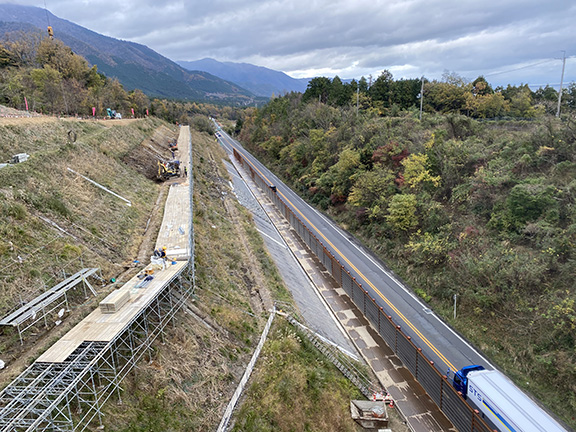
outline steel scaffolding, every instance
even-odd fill
[[[120,383],[135,366],[147,353],[151,357],[151,345],[159,337],[164,338],[165,329],[175,319],[175,315],[194,292],[194,233],[192,224],[193,218],[193,179],[191,139],[188,131],[188,140],[190,152],[189,187],[190,191],[189,250],[188,263],[171,277],[112,340],[108,341],[85,341],[62,362],[35,362],[0,392],[0,431],[30,432],[35,431],[57,432],[64,431],[81,431],[96,423],[102,425],[102,406],[115,392],[120,400],[121,394]],[[181,135],[187,130],[181,130]]]
[[[95,418],[101,423],[101,407],[115,392],[120,390],[120,383],[142,357],[146,355],[155,339],[163,336],[165,327],[173,320],[174,316],[193,292],[191,283],[183,278],[186,267],[164,286],[164,287],[118,336],[109,342],[84,342],[62,363],[35,362],[0,393],[0,431],[83,431]]]

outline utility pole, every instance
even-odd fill
[[[424,76],[422,76],[421,83],[420,103],[420,109],[419,120],[423,119],[422,118],[423,104],[423,100],[424,82]]]
[[[358,118],[359,108],[359,81],[357,84],[357,97],[356,114]]]
[[[453,317],[454,315],[454,320],[456,319],[457,313],[456,314],[457,310],[456,308],[457,304],[457,299],[458,295],[456,294],[453,295],[454,305],[454,312]]]
[[[560,117],[560,112],[562,93],[563,85],[563,81],[565,69],[566,57],[566,51],[563,51],[563,62],[561,80],[559,93],[558,98],[558,104],[557,108],[556,117]]]

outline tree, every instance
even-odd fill
[[[36,61],[43,66],[49,66],[58,71],[64,79],[68,79],[72,78],[84,82],[87,78],[89,74],[89,69],[87,61],[84,58],[73,53],[71,49],[60,41],[56,39],[44,38],[38,47]]]
[[[372,85],[369,90],[369,94],[373,101],[381,101],[384,107],[390,107],[391,103],[392,94],[393,76],[388,70],[384,70],[381,74]]]
[[[505,116],[510,111],[510,102],[505,99],[501,92],[483,95],[481,94],[475,95],[468,100],[467,106],[470,116],[478,118],[493,118]]]
[[[362,76],[359,81],[358,84],[360,92],[367,92],[368,90],[368,83],[365,77],[363,76]]]
[[[128,94],[128,99],[130,106],[134,111],[136,116],[146,116],[146,111],[150,106],[150,100],[140,89],[136,89]]]
[[[34,100],[39,103],[40,103],[41,107],[46,108],[53,112],[61,111],[63,108],[62,78],[60,73],[49,65],[41,69],[33,69],[30,74],[34,87]]]
[[[401,163],[404,167],[404,172],[403,174],[405,183],[412,189],[417,189],[427,184],[435,187],[439,186],[441,180],[440,176],[433,176],[428,168],[428,156],[425,154],[410,154],[407,158],[403,159]]]
[[[102,100],[105,108],[111,108],[119,112],[125,112],[128,107],[128,95],[121,84],[117,79],[107,80],[107,81],[102,91]],[[175,121],[171,117],[170,121]],[[169,107],[168,103],[165,107]]]
[[[385,217],[388,222],[395,231],[408,231],[414,229],[418,224],[418,219],[416,214],[417,208],[417,199],[415,195],[411,194],[397,194],[390,199],[390,203],[388,207],[388,213]]]
[[[528,86],[526,85],[519,88],[517,92],[511,97],[510,104],[510,112],[512,116],[522,118],[531,118],[536,117],[538,113],[534,106],[532,96],[532,92]]]
[[[36,56],[36,52],[42,38],[40,32],[31,32],[18,31],[4,34],[4,40],[3,45],[11,54],[13,59],[17,66],[25,67],[26,66],[30,67],[35,65]]]
[[[401,109],[407,109],[416,105],[419,101],[419,97],[421,90],[421,79],[410,79],[408,80],[402,79],[392,83],[390,91],[391,91],[391,103],[398,105]]]
[[[576,82],[571,82],[566,90],[566,97],[564,100],[567,105],[572,109],[576,109]]]
[[[18,65],[18,62],[13,52],[11,51],[0,43],[0,68],[13,67]]]
[[[308,85],[303,97],[303,102],[305,103],[311,100],[316,100],[322,103],[327,103],[329,94],[331,87],[331,82],[329,78],[323,77],[316,77],[309,81]]]
[[[354,183],[347,201],[350,206],[360,209],[367,209],[369,217],[373,219],[378,219],[382,218],[385,209],[387,208],[390,197],[395,195],[398,191],[395,181],[395,176],[391,169],[379,166],[375,169],[370,171],[364,171],[358,174]]]
[[[335,76],[330,86],[328,98],[328,102],[333,105],[340,106],[344,106],[348,104],[350,100],[351,91],[351,87],[344,85],[339,77]]]
[[[479,76],[477,79],[472,82],[472,91],[473,95],[477,96],[479,95],[483,96],[492,94],[494,91],[490,85],[483,76]]]
[[[321,176],[318,181],[318,185],[325,190],[330,192],[333,203],[341,202],[345,202],[353,182],[353,175],[362,169],[360,161],[360,153],[352,149],[348,148],[343,150],[340,155],[337,163],[330,167],[330,169]]]
[[[428,110],[438,111],[444,113],[451,113],[460,114],[465,113],[468,101],[471,96],[471,85],[457,80],[451,77],[448,82],[443,82],[433,81],[425,84],[425,94],[424,103]]]

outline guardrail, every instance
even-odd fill
[[[238,151],[234,148],[234,156],[249,172],[255,183],[263,190],[284,216],[310,250],[318,259],[323,266],[342,287],[353,302],[375,328],[383,339],[399,358],[432,399],[459,431],[482,432],[490,432],[494,430],[483,420],[480,412],[470,407],[461,394],[454,389],[446,376],[437,369],[433,361],[429,360],[413,342],[392,319],[376,302],[362,286],[339,261],[332,254],[306,225],[290,208],[280,197],[271,186]]]

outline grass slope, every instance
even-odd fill
[[[99,267],[105,280],[118,277],[128,268],[136,256],[143,232],[159,191],[159,185],[139,172],[139,167],[126,164],[125,159],[142,145],[153,141],[166,143],[175,136],[175,128],[157,119],[126,121],[122,123],[63,120],[52,118],[20,119],[0,119],[0,161],[8,160],[13,154],[26,152],[31,155],[29,161],[0,168],[0,256],[3,264],[0,269],[0,316],[5,314],[84,267]],[[43,328],[30,330],[25,346],[20,349],[16,333],[4,328],[0,344],[3,360],[9,365],[46,332]],[[68,168],[88,177],[131,201],[131,206],[70,172]],[[71,300],[73,313],[84,299],[83,293],[73,291]],[[73,144],[68,141],[68,133],[71,129],[77,134],[77,141]],[[66,317],[63,327],[79,317]],[[153,158],[146,163],[156,163]]]

